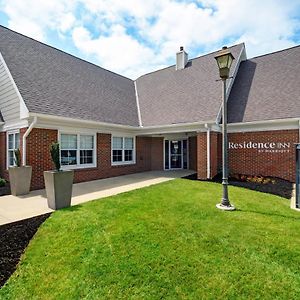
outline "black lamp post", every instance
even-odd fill
[[[228,195],[228,150],[227,127],[227,114],[226,91],[226,81],[228,78],[231,65],[234,58],[231,52],[226,48],[228,47],[223,47],[221,51],[219,51],[215,58],[217,62],[219,69],[220,77],[222,81],[223,85],[223,89],[222,118],[222,176],[223,194],[221,202],[215,206],[220,209],[230,211],[235,210],[235,208],[232,204],[231,206]]]

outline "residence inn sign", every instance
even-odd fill
[[[257,149],[258,153],[264,152],[275,153],[285,153],[290,151],[291,143],[289,142],[256,142],[250,141],[248,142],[244,141],[240,143],[229,142],[229,149]]]

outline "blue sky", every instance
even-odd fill
[[[195,57],[220,48],[224,45],[231,45],[245,41],[248,58],[290,47],[300,44],[300,0],[291,0],[287,1],[277,0],[197,0],[193,1],[183,0],[84,0],[0,0],[0,23],[14,30],[63,50],[128,77],[134,79],[143,74],[175,63],[175,52],[183,45],[191,58]]]

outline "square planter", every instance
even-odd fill
[[[30,190],[31,179],[32,175],[32,167],[30,166],[22,166],[20,167],[9,167],[9,177],[11,192],[11,194],[15,196],[24,195],[28,194]]]
[[[47,197],[48,207],[55,210],[71,206],[72,191],[74,174],[74,170],[68,170],[66,171],[45,171],[44,174],[45,185]]]

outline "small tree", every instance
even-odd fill
[[[60,147],[58,142],[54,142],[50,145],[50,149],[51,157],[57,171],[60,171],[61,164],[60,163]]]
[[[14,161],[16,166],[19,167],[21,166],[21,153],[19,148],[17,149],[15,149],[14,152]]]

